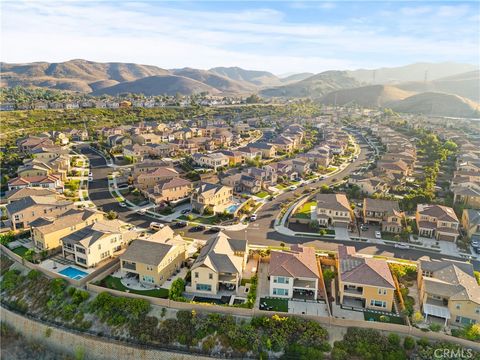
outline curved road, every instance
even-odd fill
[[[282,242],[286,244],[293,244],[298,243],[312,245],[319,249],[332,251],[336,251],[339,244],[354,245],[359,253],[392,257],[412,260],[416,260],[423,256],[440,259],[440,258],[459,259],[453,257],[416,249],[397,249],[390,245],[383,245],[353,241],[341,240],[324,241],[316,238],[287,236],[276,232],[273,227],[274,222],[281,209],[280,204],[293,198],[294,194],[298,196],[306,189],[318,188],[325,184],[330,184],[339,180],[355,171],[364,165],[370,148],[361,138],[356,138],[361,147],[361,152],[357,160],[332,177],[301,187],[294,191],[283,193],[264,205],[257,213],[257,220],[249,224],[246,230],[225,232],[233,238],[247,239],[250,244],[278,246]],[[112,172],[112,168],[108,167],[104,158],[93,151],[88,146],[78,149],[89,158],[94,180],[89,183],[89,196],[95,205],[105,211],[113,210],[117,212],[120,219],[139,227],[147,228],[153,219],[145,215],[141,215],[127,208],[120,207],[117,202],[111,195],[108,189],[108,174]],[[189,232],[190,226],[179,230],[191,237],[202,239],[207,239],[212,235],[205,232]],[[476,270],[480,269],[480,261],[472,261]]]

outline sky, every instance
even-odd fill
[[[345,1],[318,2],[306,1],[255,2],[251,1],[153,1],[145,2],[123,1],[38,1],[2,0],[1,5],[1,61],[13,63],[40,61],[56,62],[78,59],[105,62],[129,62],[159,66],[166,69],[188,67],[207,69],[218,66],[237,66],[248,69],[264,70],[279,74],[302,72],[320,72],[326,70],[389,67],[418,62],[440,62],[451,61],[475,64],[480,64],[480,2],[440,1],[383,2]]]

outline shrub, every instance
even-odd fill
[[[174,280],[169,291],[168,298],[172,300],[176,300],[182,297],[182,295],[185,290],[185,282],[183,279],[179,278],[175,280]]]
[[[50,327],[46,329],[45,332],[45,337],[48,338],[51,336],[52,332],[52,327],[51,329]]]
[[[405,350],[410,350],[414,349],[415,345],[415,341],[412,337],[406,336],[408,337],[405,337],[403,345]]]
[[[0,234],[0,242],[1,244],[6,246],[9,242],[12,242],[15,238],[13,231],[8,231],[8,232],[4,234]]]
[[[388,340],[391,345],[398,347],[400,344],[400,338],[398,334],[394,333],[390,333],[388,336]]]
[[[440,324],[436,323],[432,323],[429,325],[429,329],[432,331],[437,332],[441,330],[442,328],[442,326]]]
[[[5,272],[1,283],[1,287],[2,291],[4,290],[8,291],[12,290],[22,282],[22,276],[20,275],[20,271],[16,270],[10,270],[6,272]]]
[[[30,280],[34,280],[33,281],[37,279],[41,276],[41,272],[37,270],[32,270],[27,274],[27,278]]]

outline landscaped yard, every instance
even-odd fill
[[[261,198],[265,198],[269,196],[269,193],[265,191],[261,191],[256,194],[254,195]]]
[[[12,250],[14,253],[22,257],[24,256],[24,255],[28,250],[29,249],[23,246],[19,246],[21,247],[18,247]]]
[[[121,283],[120,279],[109,275],[109,276],[100,281],[98,285],[112,289],[126,292],[128,289],[128,292],[136,294],[154,297],[163,298],[167,298],[169,293],[168,289],[160,288],[161,289],[141,290],[136,290],[130,289],[126,287]]]
[[[386,315],[379,313],[367,311],[365,311],[364,314],[364,319],[367,321],[371,321],[382,322],[398,324],[404,325],[405,323],[403,319],[403,318],[397,316],[391,315]]]
[[[294,217],[301,218],[310,219],[311,217],[311,208],[312,206],[316,206],[316,201],[308,201],[301,207],[298,210],[294,215]]]
[[[286,299],[272,298],[261,298],[260,300],[260,304],[266,304],[267,307],[272,307],[272,311],[284,312],[288,312],[288,300]]]
[[[216,224],[220,222],[220,220],[217,215],[206,217],[199,216],[191,214],[192,215],[182,215],[177,219],[181,220],[199,223],[208,225],[212,225]]]
[[[278,184],[274,187],[280,190],[284,190],[286,187],[286,186],[282,184]]]

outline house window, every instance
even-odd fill
[[[456,308],[458,311],[461,307],[461,305],[460,304],[456,304]]]
[[[273,295],[288,296],[288,289],[277,288],[273,288]]]
[[[209,273],[209,278],[210,280],[213,279],[213,274],[211,273]]]
[[[81,263],[86,265],[86,259],[77,257],[76,260],[78,263]]]
[[[379,288],[378,290],[378,294],[381,295],[385,295],[387,294],[387,290],[385,289],[383,289]]]
[[[144,282],[153,283],[154,283],[154,278],[152,276],[144,275],[142,277]]]
[[[199,273],[197,272],[195,272],[195,278],[199,278]]]
[[[196,290],[201,291],[210,291],[212,290],[212,286],[208,284],[197,284],[196,286]]]
[[[280,277],[274,277],[274,283],[287,284],[289,283],[289,279],[286,277],[282,277],[278,276]]]
[[[372,299],[370,303],[371,306],[386,308],[386,302],[384,301],[376,300]]]

